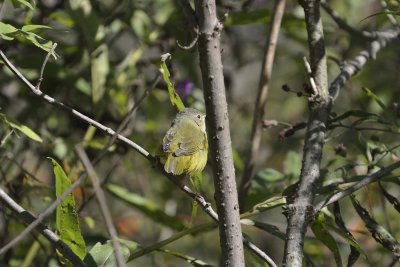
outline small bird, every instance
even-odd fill
[[[163,156],[161,158],[165,161],[164,166],[164,170],[168,173],[176,175],[186,174],[191,177],[201,172],[204,168],[207,162],[208,146],[208,142],[205,123],[205,114],[193,108],[185,108],[178,113],[172,123],[171,127],[164,136],[161,147]]]

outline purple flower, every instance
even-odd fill
[[[194,84],[192,81],[188,80],[183,80],[179,82],[178,82],[176,86],[176,90],[179,96],[183,99],[190,95],[194,88]]]

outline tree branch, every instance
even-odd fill
[[[357,37],[364,40],[372,40],[376,39],[378,33],[374,32],[362,31],[355,28],[347,23],[344,19],[340,17],[340,15],[333,10],[330,6],[326,0],[321,0],[320,3],[323,8],[330,16],[336,23],[340,28],[348,32],[349,34]]]
[[[272,17],[269,26],[269,33],[266,41],[261,73],[259,81],[259,88],[254,110],[250,146],[248,147],[247,158],[239,190],[239,199],[240,207],[243,211],[246,197],[254,174],[253,172],[256,159],[258,155],[262,134],[262,120],[264,116],[264,109],[268,93],[271,76],[279,32],[286,3],[286,0],[275,0],[274,10],[273,8]]]
[[[328,90],[326,58],[323,30],[320,14],[319,0],[304,0],[299,3],[304,7],[310,57],[310,61],[311,69],[317,91],[309,99],[309,111],[310,111],[303,152],[302,166],[299,183],[293,203],[288,205],[285,209],[284,212],[288,220],[283,266],[293,266],[298,267],[302,266],[304,238],[308,223],[313,215],[313,202],[316,188],[320,175],[320,166],[327,122],[329,113],[330,100]]]
[[[38,223],[33,229],[44,236],[59,252],[75,266],[83,267],[87,265],[52,231],[46,226],[44,224]],[[20,206],[9,196],[8,196],[4,190],[0,188],[0,201],[10,209],[20,220],[26,224],[30,224],[37,219],[30,213]],[[4,255],[4,253],[8,250],[6,246],[0,249],[0,255]],[[22,238],[26,236],[24,235]],[[16,239],[12,240],[15,241]]]
[[[378,35],[377,39],[369,43],[368,47],[352,60],[347,62],[343,67],[340,73],[331,84],[329,88],[329,94],[334,100],[338,97],[340,88],[342,88],[349,79],[356,74],[362,69],[369,59],[374,59],[377,53],[389,43],[399,38],[400,30],[394,31],[382,32]]]
[[[347,196],[348,196],[359,189],[371,183],[376,181],[381,178],[389,174],[393,171],[398,168],[400,168],[400,161],[398,161],[394,163],[384,168],[383,168],[376,172],[366,176],[363,179],[349,187],[332,195],[325,200],[317,204],[314,208],[315,212],[317,212],[322,209],[322,208],[331,204]]]
[[[207,118],[207,124],[213,169],[215,192],[215,198],[220,222],[219,227],[221,254],[221,265],[239,267],[244,266],[243,240],[241,232],[241,227],[239,213],[238,197],[236,188],[235,173],[232,154],[232,148],[231,139],[223,73],[223,68],[221,56],[220,37],[221,31],[223,26],[217,17],[215,0],[195,0],[195,9],[199,25],[199,43],[198,47],[203,84]]]

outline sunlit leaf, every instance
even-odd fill
[[[51,27],[44,25],[24,25],[21,29],[22,31],[27,32],[39,30],[44,29],[52,29]]]
[[[18,33],[18,29],[13,26],[9,24],[4,23],[0,21],[0,37],[5,40],[13,40],[15,35],[16,34]]]
[[[49,52],[52,47],[52,42],[46,40],[40,36],[32,32],[23,32],[26,39],[36,46],[47,52]],[[54,57],[56,56],[54,55],[53,55]]]
[[[56,209],[56,227],[59,234],[60,238],[65,244],[69,246],[74,253],[82,259],[86,256],[86,251],[85,242],[81,233],[79,224],[79,220],[76,208],[75,200],[71,192]],[[53,164],[54,172],[55,176],[56,196],[58,198],[71,186],[71,182],[59,164],[55,160],[50,158]],[[66,259],[60,255],[61,259],[65,262]]]
[[[181,99],[175,90],[174,86],[170,80],[170,74],[165,62],[168,57],[168,55],[163,55],[160,65],[160,70],[162,74],[164,80],[167,85],[168,90],[170,98],[170,100],[173,106],[179,111],[183,110],[185,107]]]
[[[0,119],[8,125],[14,129],[18,130],[20,132],[31,139],[38,142],[42,142],[43,141],[40,136],[27,126],[22,124],[11,118],[2,113],[0,113]]]

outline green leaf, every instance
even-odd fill
[[[113,249],[112,243],[109,239],[105,244],[101,244],[100,242],[96,243],[90,250],[86,256],[84,260],[88,267],[117,267],[117,264]],[[123,258],[127,261],[130,255],[134,250],[138,248],[138,243],[126,240],[118,239],[120,245]]]
[[[194,266],[199,267],[213,267],[213,265],[208,264],[198,259],[194,258],[190,256],[185,255],[181,253],[165,249],[159,249],[159,251],[169,254],[182,259]]]
[[[51,29],[53,28],[45,25],[37,25],[31,24],[33,25],[26,25],[21,28],[21,31],[28,32],[34,31],[42,29]]]
[[[185,107],[181,99],[177,93],[176,92],[174,86],[170,80],[170,74],[165,62],[168,57],[171,55],[167,54],[166,54],[162,56],[160,66],[160,71],[162,74],[164,80],[167,85],[168,90],[169,94],[170,100],[173,106],[179,111],[183,110]]]
[[[10,41],[8,40],[13,40],[15,35],[18,33],[18,29],[13,26],[9,24],[4,23],[0,21],[0,37],[5,40]]]
[[[137,194],[128,191],[124,188],[114,184],[107,184],[105,187],[108,191],[121,200],[134,207],[141,211],[152,219],[176,230],[181,230],[185,227],[181,220],[175,217],[168,215],[162,210],[157,207],[154,203],[148,200]]]
[[[335,240],[331,234],[326,230],[325,225],[325,219],[323,214],[319,212],[316,216],[315,220],[311,223],[311,228],[317,239],[319,240],[326,246],[331,250],[334,255],[335,260],[338,267],[342,267],[342,262],[338,246]]]
[[[47,52],[49,52],[52,47],[52,42],[46,40],[40,36],[32,32],[22,32],[27,40],[28,40],[33,44],[38,47]],[[54,55],[53,55],[54,57],[56,56]]]
[[[109,62],[108,49],[107,45],[103,44],[96,49],[92,54],[91,59],[91,71],[92,93],[92,99],[93,103],[99,102],[103,97],[106,90],[106,86],[107,76],[110,70],[109,66]]]
[[[336,232],[347,241],[350,246],[350,253],[348,257],[348,260],[347,267],[352,267],[359,257],[360,253],[361,254],[366,258],[368,257],[366,255],[359,245],[353,236],[350,231],[348,231],[342,218],[340,208],[339,202],[334,202],[333,205],[333,213],[335,220],[336,225],[339,227]],[[334,230],[337,227],[333,227]]]
[[[273,197],[266,200],[262,202],[255,205],[250,213],[259,212],[263,212],[267,210],[272,209],[276,207],[282,206],[286,204],[286,198],[283,196],[276,196],[278,197]],[[247,213],[245,213],[242,218],[245,218]]]
[[[74,197],[71,193],[63,200],[56,210],[56,224],[57,232],[59,233],[60,239],[70,247],[72,251],[82,259],[86,256],[85,242],[81,233],[79,225],[79,221]],[[69,188],[71,184],[71,182],[59,164],[53,159],[49,158],[52,161],[55,175],[56,197],[59,198],[65,190]],[[65,263],[65,258],[61,257]]]
[[[18,130],[20,132],[31,139],[38,142],[42,142],[43,141],[40,136],[27,126],[24,125],[9,117],[2,113],[0,113],[0,119],[2,120],[8,125],[14,129]]]
[[[366,87],[362,87],[362,89],[366,94],[367,96],[373,100],[380,106],[383,111],[387,110],[387,108],[386,106],[380,98],[372,91]]]
[[[241,223],[245,225],[255,226],[256,227],[269,233],[281,239],[281,240],[285,240],[286,236],[285,233],[281,232],[278,227],[277,227],[274,225],[257,221],[248,219],[241,219]]]
[[[395,258],[400,259],[400,244],[384,227],[380,225],[369,215],[368,211],[363,208],[353,195],[351,195],[351,199],[352,203],[361,219],[364,221],[365,225],[372,235],[375,240],[392,253]]]
[[[381,183],[382,182],[378,182],[379,185],[382,192],[384,196],[394,207],[397,211],[398,212],[400,213],[400,203],[397,199],[396,197],[395,197],[385,190]]]

